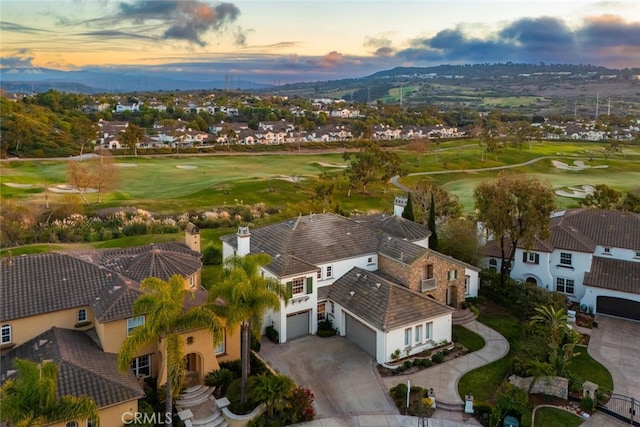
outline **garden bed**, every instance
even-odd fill
[[[435,349],[427,350],[418,354],[396,360],[386,366],[382,365],[377,366],[379,374],[383,377],[410,374],[426,369],[434,365],[448,361],[469,353],[471,352],[465,347],[459,344],[450,345],[447,347],[440,347]]]

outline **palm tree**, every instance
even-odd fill
[[[268,418],[273,418],[276,411],[281,411],[287,409],[289,398],[295,388],[295,383],[291,378],[285,375],[278,375],[264,374],[252,377],[250,393],[253,401],[264,402],[266,406],[267,414]]]
[[[550,341],[549,346],[551,350],[550,360],[554,360],[561,348],[560,347],[567,330],[567,321],[568,317],[566,311],[563,309],[557,309],[552,306],[542,306],[534,308],[538,314],[531,317],[530,326],[541,325],[549,334]]]
[[[99,422],[97,405],[93,399],[87,396],[65,396],[56,400],[56,393],[59,368],[53,361],[48,361],[38,364],[26,359],[14,358],[13,363],[17,371],[17,378],[7,380],[0,388],[0,420],[16,427],[37,427],[56,422],[66,422],[81,419],[92,419],[97,424]]]
[[[172,413],[173,397],[178,395],[182,386],[185,376],[185,367],[183,345],[183,340],[179,333],[187,330],[199,328],[207,328],[213,336],[214,343],[221,342],[223,329],[219,318],[210,310],[203,306],[195,307],[184,310],[184,299],[189,296],[193,299],[193,292],[185,287],[184,280],[180,275],[173,275],[167,282],[155,277],[148,278],[142,281],[140,287],[145,293],[136,300],[133,307],[133,316],[146,315],[145,323],[133,330],[123,343],[118,356],[118,368],[123,373],[129,371],[131,361],[140,349],[156,340],[165,340],[166,394],[166,413]]]
[[[262,324],[262,317],[268,309],[279,311],[283,299],[288,304],[288,292],[276,279],[263,277],[259,271],[260,267],[269,263],[271,259],[266,253],[240,257],[236,256],[226,259],[222,282],[210,289],[210,296],[214,302],[210,307],[226,320],[228,327],[241,326],[241,358],[242,362],[241,403],[246,403],[247,395],[246,389],[250,366],[250,340],[251,332],[257,338],[261,336]]]

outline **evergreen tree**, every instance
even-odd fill
[[[407,203],[403,211],[402,216],[404,218],[415,222],[413,207],[412,197],[411,193],[408,193],[408,196]]]
[[[438,238],[436,230],[435,211],[435,204],[433,192],[431,194],[431,202],[430,206],[428,223],[428,227],[432,234],[430,235],[429,240],[429,248],[436,250],[438,249]]]

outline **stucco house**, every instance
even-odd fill
[[[640,214],[630,212],[584,208],[556,212],[552,215],[550,227],[552,234],[548,240],[536,240],[532,248],[518,247],[513,255],[510,277],[531,283],[548,290],[564,293],[570,301],[579,303],[580,309],[585,312],[606,314],[640,321]],[[499,245],[494,241],[489,241],[483,250],[484,264],[491,269],[500,270]]]
[[[2,310],[0,314],[1,342],[0,382],[15,375],[11,361],[16,356],[34,361],[53,360],[59,365],[58,394],[87,395],[92,397],[100,407],[100,426],[122,426],[122,414],[137,411],[138,401],[144,394],[138,379],[146,377],[158,378],[158,386],[165,382],[166,372],[163,341],[148,345],[137,354],[131,365],[132,371],[126,376],[117,371],[116,359],[122,343],[133,329],[146,321],[145,316],[132,316],[133,303],[142,292],[138,284],[147,277],[157,277],[165,281],[175,274],[181,275],[187,288],[193,291],[194,298],[185,304],[200,304],[207,301],[208,293],[200,284],[202,263],[199,248],[199,230],[191,223],[185,234],[185,243],[164,243],[133,248],[51,253],[5,258],[0,267]],[[219,361],[239,359],[239,334],[226,329],[224,340],[216,345],[207,329],[183,331],[188,375],[195,382],[202,382],[205,374],[219,368]],[[82,427],[91,425],[85,420],[79,420]]]
[[[351,219],[335,214],[326,213],[308,215],[253,229],[241,226],[236,234],[223,236],[223,258],[261,253],[268,253],[273,261],[261,269],[265,276],[274,278],[287,287],[291,295],[287,305],[283,303],[279,312],[268,312],[262,324],[276,328],[281,343],[294,338],[316,333],[319,320],[330,319],[341,335],[361,346],[379,363],[391,361],[391,354],[397,349],[413,355],[442,341],[451,341],[452,315],[467,296],[477,296],[477,278],[479,269],[429,249],[424,242],[430,231],[397,215],[390,221],[379,221],[385,224],[396,223],[404,224],[403,230],[415,230],[411,239],[395,235],[373,224],[377,222],[376,218],[359,217]],[[473,281],[466,276],[467,270],[474,276]]]

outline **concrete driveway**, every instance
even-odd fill
[[[640,400],[640,322],[627,320],[601,315],[597,315],[595,319],[599,327],[591,329],[591,336],[588,348],[589,354],[605,366],[611,373],[614,383],[614,393],[629,396]]]
[[[260,354],[274,369],[291,377],[299,386],[308,387],[315,395],[314,405],[317,412],[317,418],[328,418],[352,415],[399,414],[391,400],[381,379],[377,373],[375,361],[361,349],[344,338],[337,336],[326,338],[321,338],[314,335],[290,341],[284,344],[274,344],[267,339],[263,339]]]

